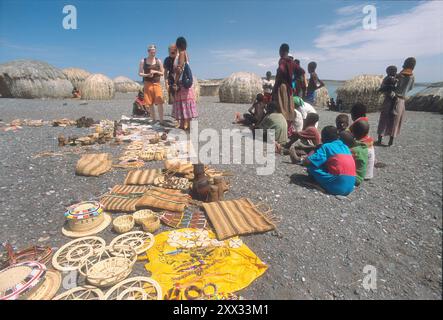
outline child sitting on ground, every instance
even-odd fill
[[[368,151],[368,160],[366,173],[365,180],[373,179],[373,174],[375,162],[375,155],[374,140],[368,135],[370,126],[368,122],[364,120],[360,120],[353,125],[352,132],[353,135],[356,140],[363,143],[367,145]]]
[[[147,107],[145,106],[144,99],[144,93],[141,91],[139,91],[135,101],[134,100],[132,114],[134,116],[138,116],[149,117],[149,113]]]
[[[248,113],[243,114],[243,119],[238,111],[236,115],[235,123],[238,123],[246,125],[255,125],[261,122],[264,117],[265,113],[265,108],[266,104],[264,101],[264,95],[260,93],[256,95],[256,99],[253,105],[248,109]]]
[[[353,135],[348,131],[343,131],[339,133],[340,138],[350,149],[355,162],[356,168],[356,186],[360,185],[364,179],[366,175],[367,166],[368,160],[368,148],[366,144],[355,139]]]
[[[338,132],[341,132],[345,130],[349,127],[349,116],[346,114],[339,114],[336,118],[336,125]]]
[[[338,139],[338,135],[337,128],[333,126],[326,126],[321,133],[321,137],[323,144],[312,154],[305,159],[303,163],[307,168],[309,175],[314,178],[317,183],[327,192],[334,195],[341,195],[345,196],[351,193],[354,189],[356,178],[356,171],[355,162],[349,149],[342,141]]]
[[[351,108],[350,112],[351,114],[351,118],[353,122],[349,127],[349,129],[352,133],[352,128],[355,123],[361,120],[366,121],[368,122],[369,120],[366,114],[367,112],[367,107],[365,104],[359,103],[355,103]]]
[[[309,113],[304,121],[304,126],[303,130],[296,132],[289,138],[289,142],[285,145],[284,144],[283,154],[289,154],[291,159],[292,163],[296,164],[300,163],[302,157],[306,156],[307,154],[315,149],[315,147],[321,143],[321,137],[315,125],[318,123],[319,118],[318,114],[313,113]]]

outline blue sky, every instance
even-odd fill
[[[400,68],[405,57],[417,56],[416,76],[418,81],[443,81],[443,44],[442,23],[439,19],[443,14],[443,1],[339,1],[335,0],[305,1],[132,1],[6,1],[0,0],[0,62],[18,59],[36,59],[46,61],[58,67],[80,67],[94,73],[102,73],[112,77],[123,75],[137,80],[138,62],[145,54],[147,44],[154,43],[158,46],[158,56],[163,59],[167,54],[167,46],[181,35],[187,37],[192,70],[198,78],[223,78],[236,71],[250,71],[262,75],[268,70],[275,72],[280,44],[286,42],[290,45],[292,54],[301,60],[304,67],[312,59],[318,62],[318,74],[325,79],[348,79],[360,73],[383,74],[386,65],[395,64]],[[64,16],[63,7],[68,4],[73,5],[77,8],[77,30],[65,30],[62,25]],[[377,10],[377,29],[365,30],[362,25],[365,14],[361,11],[365,5],[374,5]]]

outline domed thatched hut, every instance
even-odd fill
[[[315,91],[314,96],[314,105],[318,107],[327,107],[327,104],[330,99],[329,92],[328,94],[328,90],[325,85],[324,87],[321,88]]]
[[[222,80],[203,80],[199,82],[200,86],[201,95],[204,96],[218,96],[219,94],[219,88],[221,84]]]
[[[66,68],[62,70],[64,74],[65,74],[67,78],[72,84],[75,87],[81,91],[82,86],[84,82],[89,75],[91,75],[91,73],[83,69],[75,68]]]
[[[114,82],[109,78],[102,74],[93,74],[88,76],[85,81],[82,88],[82,98],[88,100],[106,100],[114,98],[115,92]]]
[[[360,75],[350,80],[346,81],[343,85],[336,90],[337,94],[337,103],[341,99],[343,111],[348,111],[351,109],[352,105],[358,102],[365,104],[368,108],[368,112],[378,112],[383,102],[383,94],[379,93],[378,90],[384,77],[380,75]]]
[[[262,85],[262,79],[257,75],[253,73],[245,72],[239,72],[232,74],[221,83],[219,90],[219,94],[220,102],[235,103],[252,103],[255,99],[257,94],[263,92]]]
[[[32,60],[14,60],[0,65],[0,94],[2,97],[17,98],[63,98],[71,96],[73,87],[71,83],[66,77],[61,70],[45,62]]]
[[[127,93],[132,92],[137,92],[142,89],[142,86],[138,83],[128,78],[123,76],[121,76],[114,78],[114,84],[116,93],[117,92]]]
[[[431,85],[412,96],[406,100],[406,110],[422,111],[435,112],[443,113],[443,82],[439,82]]]

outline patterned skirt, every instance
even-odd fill
[[[172,110],[172,116],[177,120],[186,119],[190,119],[198,117],[197,106],[196,106],[194,90],[193,87],[188,89],[181,87],[175,95],[175,99]]]

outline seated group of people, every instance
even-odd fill
[[[292,133],[284,116],[278,110],[277,102],[272,101],[267,104],[263,101],[263,95],[258,93],[256,101],[242,118],[238,112],[236,116],[236,122],[251,126],[251,130],[260,129],[267,129],[274,130],[275,136],[276,152],[285,155],[289,155],[292,163],[306,166],[309,175],[317,187],[330,194],[346,196],[365,180],[372,179],[375,160],[374,140],[369,136],[369,123],[366,114],[367,108],[364,104],[358,103],[351,108],[351,118],[353,122],[350,126],[349,114],[339,114],[336,119],[336,126],[326,126],[319,133],[318,128],[319,116],[313,107],[298,96],[293,96],[296,115],[296,119]],[[266,133],[263,139],[266,140]]]

